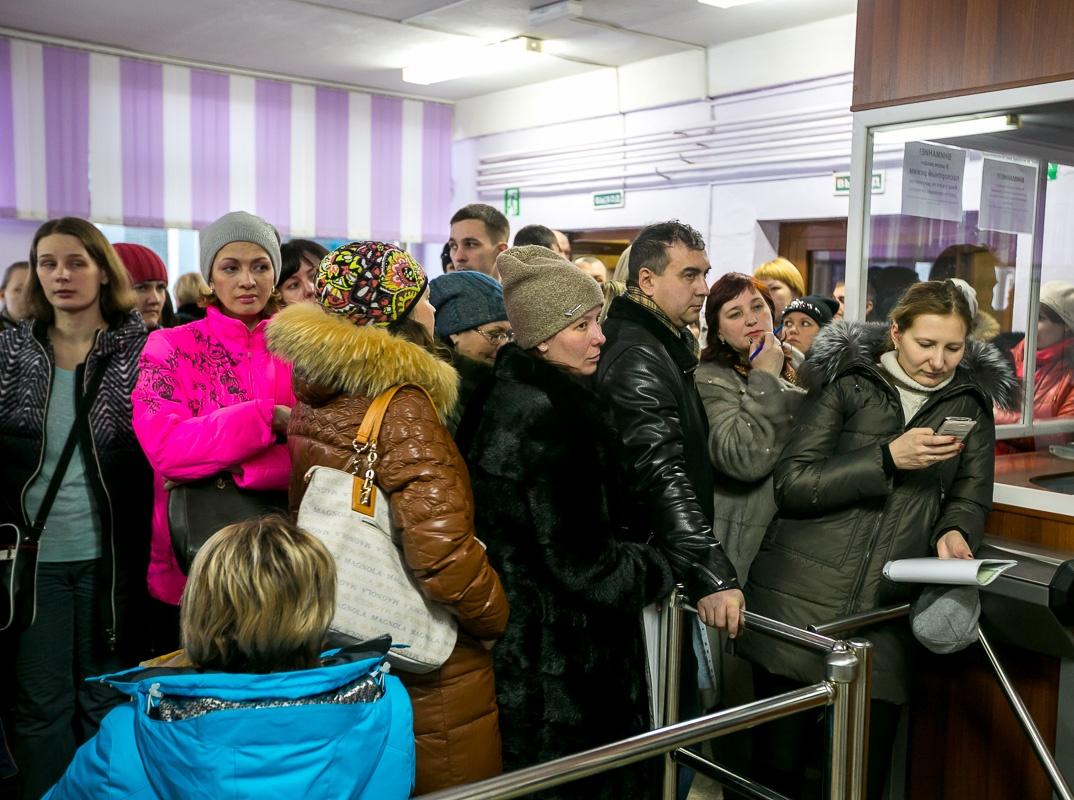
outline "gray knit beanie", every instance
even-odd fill
[[[506,249],[497,257],[496,266],[501,276],[508,317],[514,331],[517,345],[523,349],[529,349],[546,340],[576,321],[587,312],[603,304],[603,293],[594,279],[549,249],[537,244]]]
[[[502,286],[491,276],[472,270],[447,273],[432,280],[429,285],[429,300],[435,309],[435,334],[443,338],[493,322],[507,320],[507,314]]]
[[[200,232],[200,264],[203,277],[209,282],[213,262],[218,252],[225,246],[233,242],[248,242],[258,245],[269,255],[274,271],[274,284],[278,282],[281,270],[280,236],[273,226],[261,218],[243,211],[235,211],[226,214],[204,228]]]

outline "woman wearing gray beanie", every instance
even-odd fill
[[[264,327],[278,304],[275,286],[281,266],[279,236],[268,222],[240,210],[225,215],[200,231],[201,271],[212,291],[205,318],[176,328],[155,330],[150,336],[141,356],[139,381],[132,396],[134,431],[155,473],[152,544],[148,578],[150,593],[165,603],[178,606],[186,580],[173,551],[169,521],[169,486],[216,477],[218,485],[233,484],[240,490],[278,491],[284,503],[290,476],[290,459],[284,439],[294,400],[290,366],[267,352]]]
[[[630,537],[617,477],[616,436],[602,404],[589,386],[604,340],[597,318],[604,300],[594,279],[543,246],[509,248],[496,259],[515,340],[499,351],[494,380],[482,403],[472,402],[456,436],[469,464],[475,501],[476,528],[505,587],[512,608],[506,634],[493,651],[505,770],[518,769],[646,731],[650,718],[640,609],[671,590],[671,570],[659,550]],[[546,798],[650,798],[659,793],[659,762],[646,762],[542,793]]]

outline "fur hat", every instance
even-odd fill
[[[977,640],[978,623],[981,609],[978,588],[974,586],[929,586],[923,590],[914,605],[911,616],[911,626],[916,639],[933,653],[943,654],[957,652],[964,649]]]
[[[428,281],[422,266],[405,251],[391,244],[373,241],[364,241],[345,244],[328,254],[320,263],[315,281],[315,298],[327,311],[345,316],[355,325],[385,327],[406,317],[425,291]]]
[[[202,274],[206,281],[210,281],[212,264],[218,252],[225,246],[234,242],[248,242],[260,246],[268,255],[272,264],[274,273],[274,283],[278,282],[281,270],[280,236],[273,226],[261,218],[243,211],[235,211],[226,214],[204,228],[199,232],[200,246],[200,265]]]
[[[129,274],[133,285],[137,285],[151,281],[168,282],[167,270],[163,261],[154,251],[143,245],[127,243],[118,243],[113,246],[116,253]]]
[[[508,318],[512,325],[518,346],[524,349],[529,349],[550,338],[591,310],[603,304],[603,293],[595,280],[549,249],[538,245],[508,248],[497,257],[496,266],[501,276]]]
[[[1074,333],[1074,285],[1064,281],[1057,281],[1044,282],[1040,290],[1040,303],[1044,304],[1058,315],[1068,329]]]
[[[838,301],[827,297],[815,295],[810,295],[792,300],[783,310],[783,317],[792,312],[802,313],[810,317],[821,327],[831,323],[839,307]]]
[[[497,281],[486,274],[474,271],[451,272],[430,281],[430,301],[436,310],[435,332],[438,337],[444,338],[491,322],[508,320],[503,289]]]

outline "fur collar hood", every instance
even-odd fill
[[[351,395],[374,397],[397,384],[408,383],[419,385],[429,392],[439,415],[444,418],[456,404],[458,395],[458,375],[451,365],[437,358],[418,345],[391,334],[383,328],[356,326],[345,318],[325,311],[314,303],[300,303],[285,308],[270,321],[267,330],[268,349],[290,363],[303,380],[312,385]]]
[[[811,392],[817,391],[840,376],[857,369],[874,368],[882,354],[890,349],[889,324],[880,322],[869,323],[838,321],[827,326],[816,338],[805,361],[799,369],[799,383]],[[1011,366],[993,345],[970,339],[965,354],[948,391],[961,387],[970,387],[978,391],[989,404],[1008,410],[1019,409],[1021,401],[1021,388]]]

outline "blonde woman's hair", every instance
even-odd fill
[[[266,673],[316,667],[324,638],[335,609],[336,571],[333,557],[318,539],[282,517],[275,515],[227,526],[212,536],[196,555],[183,595],[180,616],[182,641],[187,657],[198,667],[233,672]]]
[[[762,280],[778,280],[788,286],[797,297],[803,297],[806,293],[803,277],[796,266],[788,260],[782,257],[777,257],[757,267],[754,271],[754,276]]]
[[[174,285],[174,292],[176,299],[179,304],[197,303],[200,299],[210,296],[211,291],[201,274],[197,272],[189,272],[179,276]]]
[[[38,247],[41,240],[50,235],[67,235],[78,239],[88,255],[100,270],[107,275],[109,281],[101,286],[98,303],[103,317],[111,325],[119,325],[136,306],[136,299],[129,274],[107,239],[96,226],[86,220],[75,217],[63,217],[44,222],[34,235],[29,258],[30,271],[25,289],[24,299],[27,317],[53,324],[55,312],[45,293],[37,274],[38,258]]]

